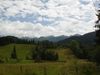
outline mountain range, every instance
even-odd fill
[[[60,41],[58,41],[59,44],[63,44],[63,45],[68,43],[73,40],[77,40],[79,42],[84,45],[91,45],[95,44],[96,35],[95,37],[96,33],[95,32],[91,32],[83,35],[76,35],[70,36],[70,37]]]
[[[19,38],[12,36],[8,36],[0,37],[0,43],[3,41],[7,40],[7,41],[11,40],[9,41],[14,42],[17,41],[15,40],[20,41],[21,38],[21,42],[23,40],[26,40],[31,41],[29,40],[33,41],[31,40],[38,41],[43,41],[47,40],[53,42],[54,42],[62,44],[66,44],[72,40],[76,40],[82,43],[83,44],[95,44],[95,32],[91,32],[83,35],[79,35],[67,36],[61,35],[63,36],[54,36],[42,37],[38,38],[34,37],[36,38],[31,38],[27,37]],[[26,41],[24,41],[24,42],[25,42]]]

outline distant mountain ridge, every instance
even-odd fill
[[[66,44],[73,40],[76,40],[85,45],[88,45],[95,44],[96,35],[95,37],[96,33],[95,32],[92,32],[82,35],[75,36],[77,35],[75,35],[63,40],[62,40],[57,43],[62,44]]]
[[[50,36],[37,38],[38,41],[42,41],[47,40],[53,42],[57,42],[61,40],[63,40],[69,37],[67,36],[61,35],[63,36]],[[35,39],[36,41],[36,38]]]
[[[34,39],[36,41],[43,41],[47,40],[53,42],[57,42],[61,40],[63,40],[69,37],[67,36],[62,35],[60,36],[52,36],[40,37],[39,38],[37,37],[32,38],[26,37],[22,37],[21,39],[31,40]]]
[[[24,37],[20,38],[13,36],[1,36],[0,39],[0,45],[4,45],[12,43],[22,43],[31,44],[38,41],[47,41],[45,40],[52,42],[57,42],[61,40],[63,40],[69,37],[62,35],[64,36],[55,36],[57,37],[53,36],[50,36],[37,38],[35,37],[36,38]]]
[[[69,36],[64,36],[63,34],[62,36],[47,36],[47,37],[40,37],[40,38],[29,38],[29,37],[23,37],[23,38],[14,37],[14,36],[4,36],[4,37],[0,37],[0,43],[3,42],[4,40],[5,42],[8,41],[8,42],[11,42],[11,43],[16,42],[16,41],[19,42],[20,41],[20,42],[23,42],[23,41],[25,42],[26,39],[27,41],[32,41],[33,40],[33,43],[34,41],[45,41],[46,39],[47,41],[56,42],[56,43],[65,44],[71,41],[71,40],[76,40],[82,43],[82,44],[95,44],[95,32],[88,33],[83,35],[78,35],[78,34],[77,35],[74,35],[69,37]],[[7,40],[5,41],[5,40]]]

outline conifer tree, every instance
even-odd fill
[[[96,52],[94,58],[94,60],[98,63],[100,63],[100,9],[97,9],[96,8],[97,14],[96,14],[98,21],[97,19],[95,27],[97,28],[96,31],[96,50],[95,48]],[[100,2],[99,4],[100,0],[98,3],[99,6],[100,6]],[[94,5],[95,5],[95,4],[94,3]],[[100,7],[98,7],[99,8],[100,8]]]
[[[100,10],[98,10],[98,14],[96,15],[98,19],[96,22],[96,25],[95,25],[97,29],[96,30],[96,44],[99,45],[100,45]]]
[[[16,47],[14,45],[13,50],[11,54],[11,58],[13,59],[17,59]]]

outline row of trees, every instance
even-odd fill
[[[11,36],[7,36],[5,37],[0,37],[0,46],[6,45],[14,43],[19,44],[31,44],[38,45],[38,44],[43,46],[45,48],[56,48],[58,46],[56,44],[47,40],[41,41],[36,41],[33,39],[30,40],[26,39],[20,39],[16,37]]]
[[[9,36],[5,37],[1,37],[0,40],[0,46],[9,44],[13,43],[22,44],[32,44],[36,46],[34,49],[33,47],[31,51],[28,55],[27,53],[26,59],[35,60],[39,61],[40,60],[48,60],[53,61],[58,60],[58,54],[53,51],[49,51],[48,49],[56,48],[58,46],[52,42],[46,40],[44,41],[37,41],[31,40],[19,39],[15,37]],[[19,60],[16,50],[16,47],[14,46],[10,56],[12,58],[10,59],[15,59]],[[0,57],[0,61],[1,63],[5,60],[2,60],[5,58]]]
[[[36,46],[36,47],[37,48],[33,49],[32,50],[31,56],[33,60],[38,61],[44,60],[53,61],[57,61],[58,59],[58,54],[56,52],[49,50],[48,50],[44,47],[40,46]]]
[[[81,59],[88,59],[89,61],[93,61],[99,63],[100,65],[100,46],[96,45],[89,45],[91,46],[87,45],[89,46],[84,45],[86,46],[83,45],[79,42],[75,40],[72,40],[68,45],[68,46],[72,51],[75,56]]]
[[[68,47],[72,50],[74,55],[79,58],[83,59],[87,57],[86,51],[85,51],[80,43],[81,42],[75,41],[77,40],[72,40],[72,42],[71,40],[67,46]]]
[[[58,55],[55,51],[47,50],[45,47],[37,45],[34,49],[33,47],[32,49],[28,55],[26,57],[27,60],[35,60],[36,62],[47,61],[57,61],[59,57],[58,56]],[[11,54],[11,59],[13,59],[18,60],[18,56],[16,51],[16,47],[14,46],[12,51]]]
[[[23,44],[34,44],[35,43],[34,39],[30,40],[24,39],[20,39],[16,37],[10,36],[6,36],[4,37],[0,37],[0,46],[7,45],[12,43]]]

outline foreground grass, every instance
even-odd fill
[[[97,69],[97,68],[93,63],[80,61],[75,60],[71,60],[71,61],[65,63],[59,62],[55,62],[51,63],[53,62],[43,63],[39,63],[25,64],[0,64],[0,75],[100,75],[99,69]]]
[[[19,57],[21,57],[21,59],[24,59],[18,63],[13,64],[11,63],[7,64],[9,63],[0,64],[0,75],[100,75],[100,68],[98,66],[97,67],[95,63],[84,60],[78,59],[72,54],[71,50],[67,49],[58,49],[54,50],[59,54],[59,61],[55,62],[49,62],[45,61],[47,62],[38,63],[34,63],[34,61],[29,60],[25,60],[25,57],[26,55],[33,46],[34,45],[26,45],[20,44],[22,45],[16,45],[17,49],[17,54],[18,52]],[[3,47],[0,47],[0,55],[2,55],[4,57],[10,58],[9,54],[10,54],[13,44],[12,45],[8,45]]]

